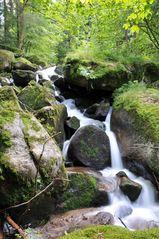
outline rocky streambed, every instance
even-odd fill
[[[122,109],[112,111],[110,98],[111,92],[90,91],[68,84],[63,77],[61,70],[55,66],[42,70],[35,67],[31,69],[27,62],[23,63],[17,62],[13,64],[12,74],[14,82],[8,78],[1,80],[0,99],[0,109],[1,113],[0,122],[1,129],[0,134],[1,139],[0,152],[0,194],[3,199],[0,204],[1,209],[29,200],[51,183],[51,188],[47,190],[37,199],[32,201],[29,205],[6,210],[21,225],[38,226],[42,221],[47,224],[37,229],[42,233],[42,238],[56,238],[73,230],[91,225],[112,224],[126,226],[130,229],[141,229],[159,226],[159,211],[157,202],[158,168],[158,154],[157,139],[155,142],[140,130],[135,129],[135,115]],[[148,144],[149,147],[137,147],[142,141],[142,145]],[[155,96],[155,105],[159,104]],[[151,104],[154,95],[151,94]],[[130,169],[135,175],[126,169]],[[10,61],[8,67],[12,65]],[[117,136],[112,131],[112,127]]]

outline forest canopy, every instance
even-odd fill
[[[157,59],[159,47],[159,15],[158,11],[159,7],[159,2],[156,0],[94,0],[43,0],[39,1],[35,0],[4,0],[0,2],[0,11],[1,15],[0,22],[0,43],[2,47],[16,49],[17,52],[22,52],[26,56],[33,56],[40,57],[49,62],[62,62],[67,54],[73,54],[76,48],[76,54],[86,57],[99,59],[103,60],[108,58],[114,60],[133,60],[135,58],[140,59],[141,57],[145,59]]]

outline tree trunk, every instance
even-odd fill
[[[8,25],[8,10],[6,0],[4,0],[4,42],[7,43],[8,39],[8,30],[9,32]]]
[[[16,4],[17,18],[17,46],[19,49],[23,49],[24,37],[24,5],[18,0],[16,0]]]

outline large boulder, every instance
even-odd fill
[[[54,104],[55,104],[54,92],[52,88],[44,85],[45,86],[42,86],[33,81],[29,83],[29,85],[22,90],[18,96],[19,99],[22,105],[22,107],[26,108],[29,110],[38,110],[46,106],[50,106]]]
[[[125,172],[121,171],[115,175],[120,179],[120,181],[119,186],[121,190],[124,194],[128,196],[128,198],[132,201],[136,201],[138,198],[141,192],[142,188],[142,186],[140,184],[133,181],[129,179]]]
[[[11,65],[14,60],[15,60],[14,53],[13,53],[10,51],[0,49],[0,72],[6,71],[10,71],[11,69]]]
[[[63,194],[60,199],[59,208],[60,210],[65,211],[81,208],[94,206],[95,207],[106,205],[107,205],[109,201],[108,196],[108,192],[112,192],[116,189],[110,178],[106,178],[101,175],[102,174],[89,168],[81,167],[69,167],[71,168],[67,168],[67,172],[69,180],[68,186]]]
[[[47,131],[53,137],[54,137],[59,146],[62,148],[63,144],[65,140],[65,135],[64,124],[67,118],[67,111],[66,107],[62,104],[54,104],[54,106],[48,106],[44,107],[38,111],[37,110],[36,116]]]
[[[88,125],[88,126],[81,127],[74,135],[71,140],[70,143],[68,150],[68,158],[74,162],[74,165],[83,165],[94,168],[99,170],[104,168],[109,165],[110,157],[109,140],[107,136],[103,130],[98,128],[97,127],[92,125]]]
[[[129,89],[125,90],[125,92],[121,93],[115,97],[114,105],[115,109],[112,116],[112,129],[116,134],[119,145],[121,150],[121,154],[125,164],[132,171],[136,174],[144,177],[151,180],[156,185],[156,179],[159,180],[159,115],[159,92],[157,89],[147,88],[139,84],[140,85],[133,86]]]
[[[14,81],[15,85],[18,86],[24,87],[27,86],[29,82],[36,79],[36,76],[34,72],[29,70],[14,70],[13,69],[12,74]]]
[[[123,65],[119,63],[113,62],[102,62],[104,63],[86,61],[82,61],[78,59],[67,59],[67,60],[64,73],[66,81],[70,84],[86,88],[87,89],[104,90],[108,91],[112,91],[115,89],[120,87],[120,86],[128,81],[130,77],[130,73],[128,69]]]
[[[12,87],[4,87],[0,89],[0,199],[0,208],[20,203],[26,201],[50,183],[57,177],[61,177],[61,181],[60,180],[58,186],[56,189],[57,191],[63,188],[64,184],[65,184],[62,178],[66,176],[63,163],[63,158],[60,150],[53,139],[49,135],[36,118],[31,114],[22,110],[18,102],[18,100]],[[55,190],[56,180],[55,181],[49,191],[53,193],[53,187]]]

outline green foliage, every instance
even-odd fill
[[[151,88],[147,88],[145,84],[141,83],[134,82],[130,82],[119,89],[114,93],[115,98],[114,102],[114,106],[116,110],[123,108],[131,113],[132,113],[136,120],[136,124],[140,129],[141,133],[143,133],[147,138],[147,139],[151,140],[155,143],[159,143],[159,90]]]
[[[126,229],[120,227],[114,226],[110,226],[106,225],[108,226],[96,226],[84,229],[84,230],[77,231],[69,234],[65,236],[61,237],[61,239],[96,239],[100,238],[107,239],[158,239],[159,230],[158,228],[142,231],[130,231]]]

